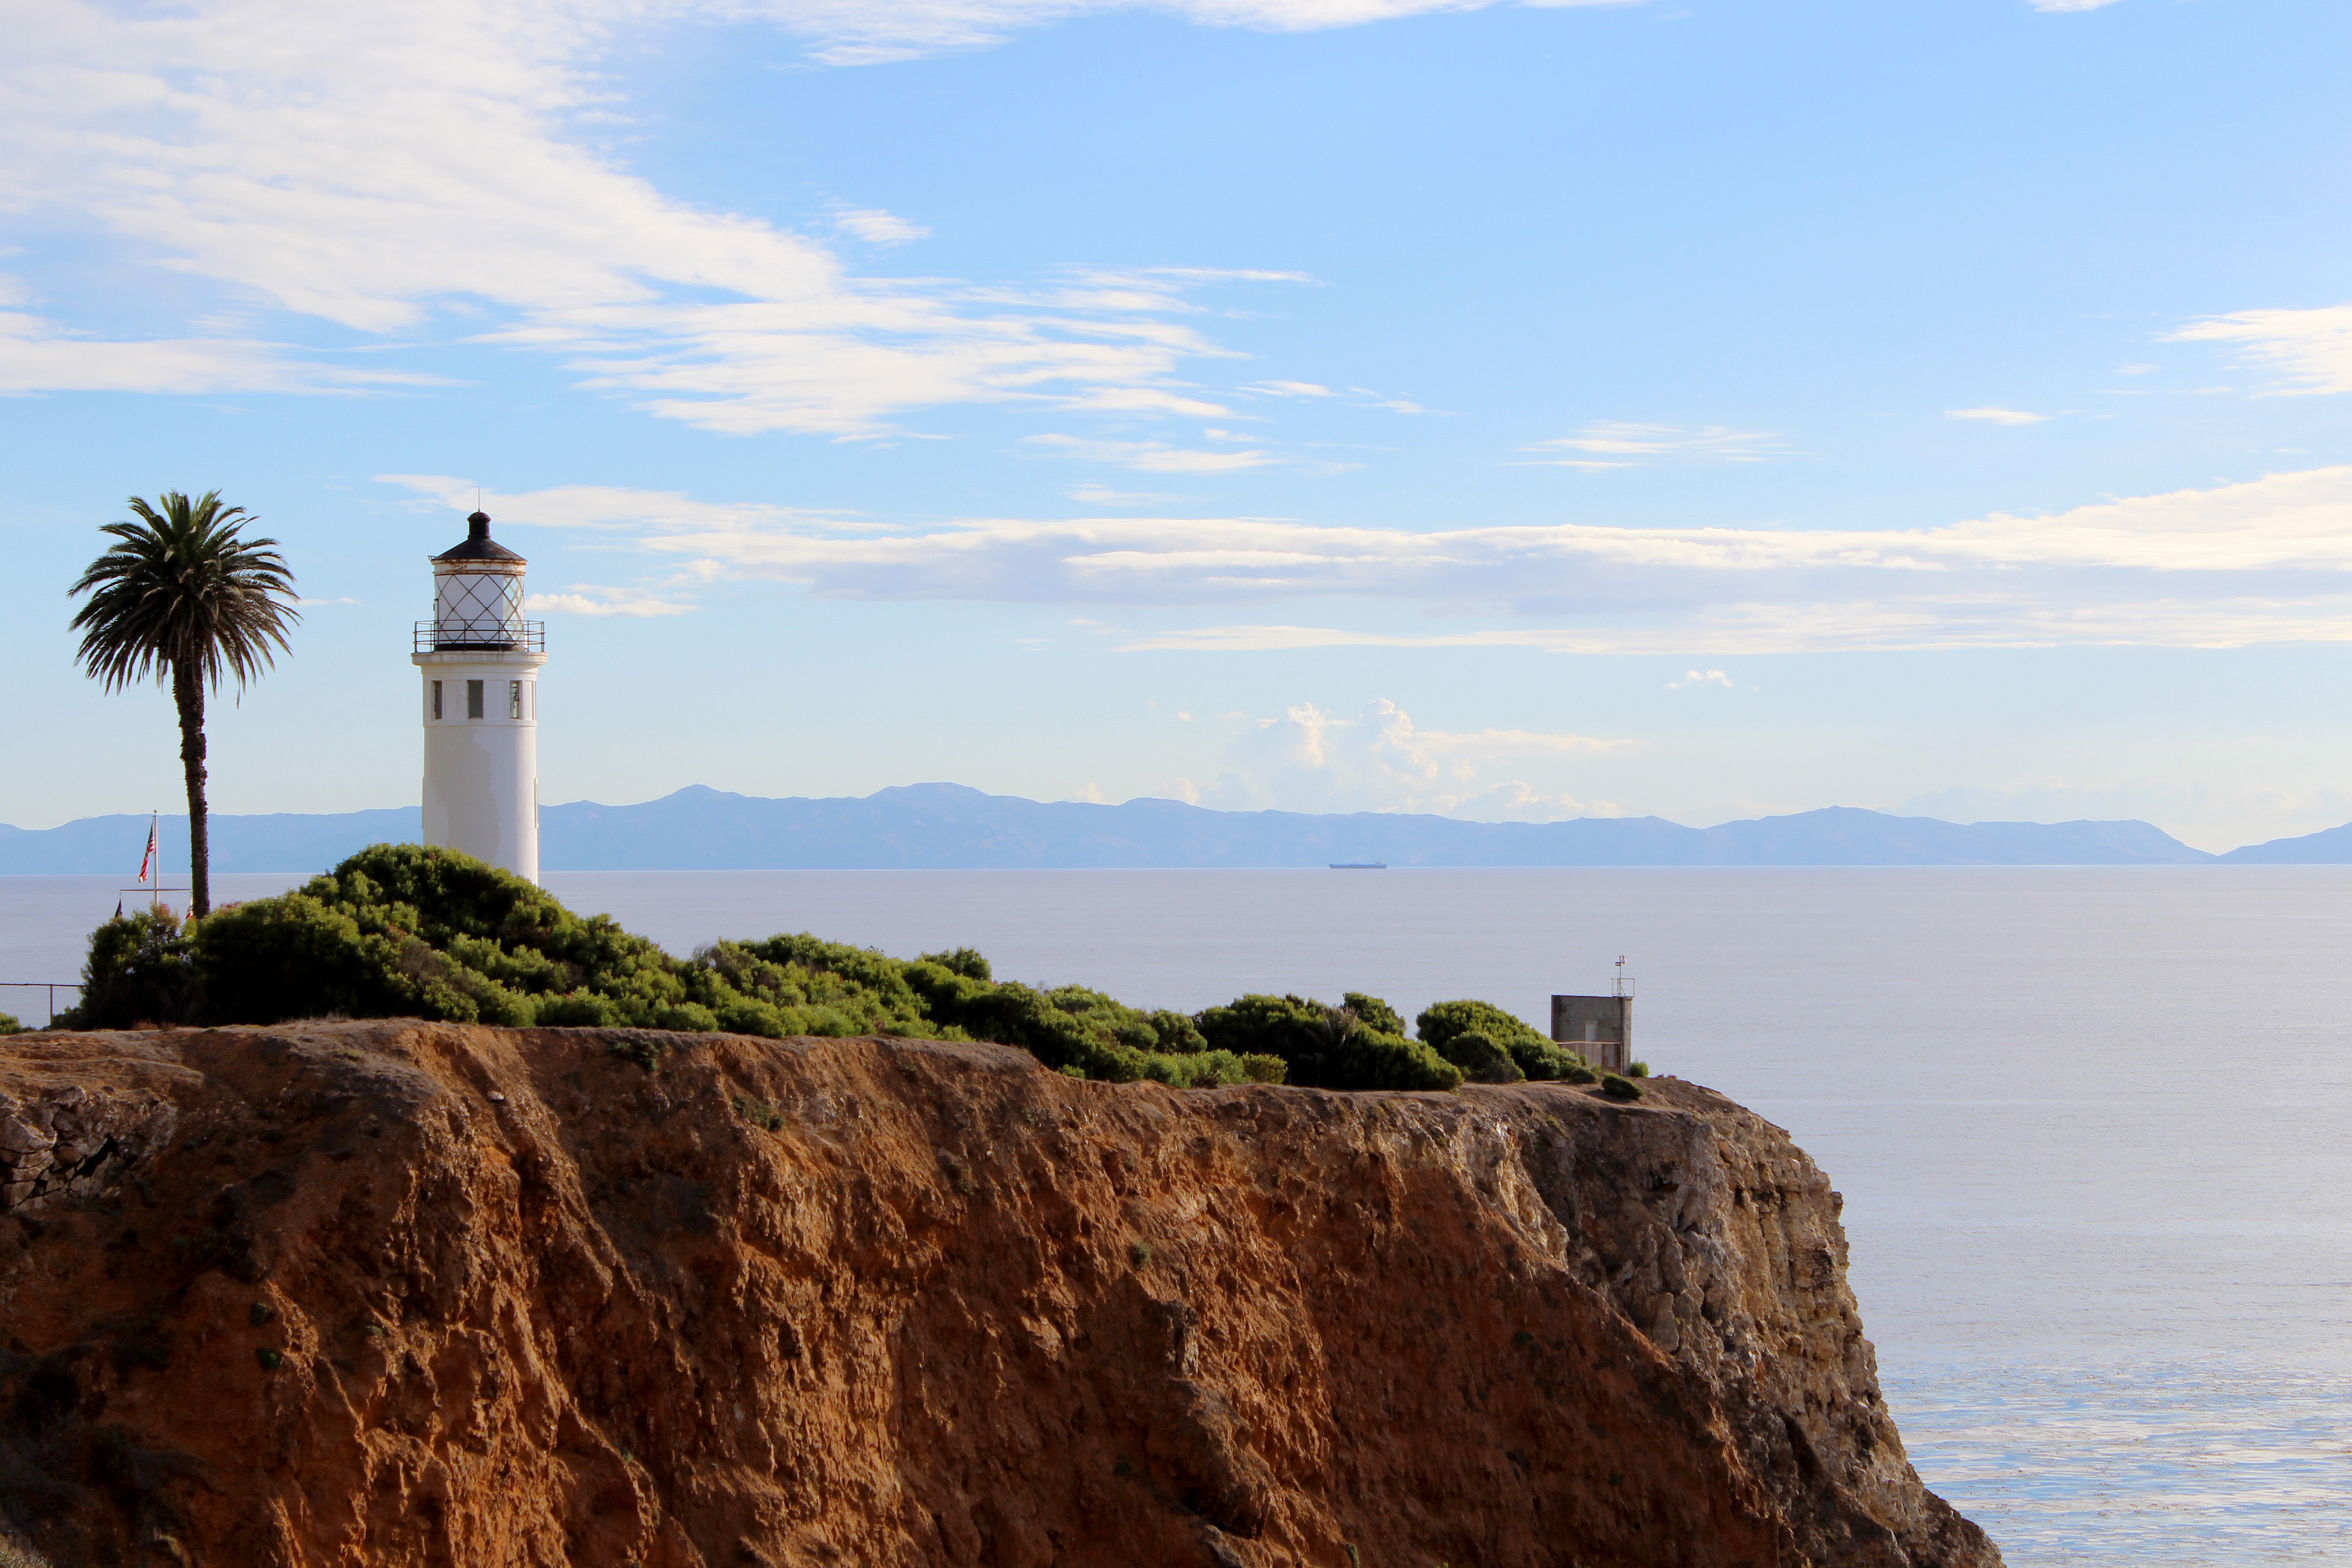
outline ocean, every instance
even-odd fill
[[[1481,995],[1541,1023],[1549,993],[1605,991],[1621,953],[1636,982],[1635,1052],[1656,1069],[1714,1086],[1790,1130],[1845,1195],[1853,1277],[1892,1408],[1925,1481],[1988,1529],[2013,1565],[2352,1563],[2352,867],[2032,868],[555,873],[547,882],[575,909],[607,911],[680,953],[715,937],[802,930],[905,955],[967,943],[990,955],[1001,978],[1087,984],[1136,1005],[1195,1009],[1249,990],[1380,994],[1409,1016],[1433,999]],[[113,879],[0,877],[0,980],[71,979],[88,926],[114,907]],[[276,891],[294,877],[223,876],[221,899]],[[37,1022],[39,993],[0,990],[0,1008]]]

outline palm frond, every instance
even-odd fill
[[[161,684],[184,672],[203,688],[216,690],[226,678],[241,688],[274,663],[275,653],[289,648],[288,630],[301,618],[292,605],[293,578],[272,538],[243,539],[239,531],[250,519],[243,507],[223,506],[217,489],[193,502],[182,492],[163,492],[160,510],[135,496],[128,504],[136,520],[108,524],[100,531],[118,541],[87,568],[69,594],[90,595],[69,624],[84,634],[77,658],[110,691],[153,677]]]

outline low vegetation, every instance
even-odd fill
[[[375,845],[289,894],[226,907],[199,921],[147,910],[110,920],[92,932],[82,1005],[58,1019],[60,1026],[125,1027],[142,1023],[270,1023],[308,1016],[406,1016],[509,1026],[588,1026],[771,1037],[878,1035],[993,1041],[1021,1047],[1069,1076],[1193,1087],[1255,1081],[1341,1089],[1450,1089],[1465,1080],[1596,1079],[1582,1061],[1505,1010],[1475,999],[1441,1003],[1420,1014],[1411,1038],[1402,1016],[1380,998],[1351,991],[1338,1006],[1298,995],[1248,994],[1196,1015],[1136,1009],[1080,985],[1045,990],[993,978],[987,959],[967,947],[906,960],[803,934],[717,942],[681,960],[602,915],[583,917],[535,885],[446,848]]]

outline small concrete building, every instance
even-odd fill
[[[1551,1039],[1581,1054],[1589,1064],[1597,1070],[1624,1074],[1633,1058],[1631,1048],[1632,994],[1551,996]]]
[[[468,517],[469,535],[432,560],[436,588],[435,618],[416,625],[412,660],[421,669],[424,731],[423,837],[425,843],[452,847],[536,882],[539,869],[536,734],[536,675],[545,661],[543,623],[523,620],[525,559],[489,539],[489,517],[478,510]]]

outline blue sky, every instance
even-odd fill
[[[903,3],[102,5],[36,0],[0,79],[8,250],[0,258],[0,444],[11,473],[0,641],[13,674],[0,819],[28,826],[177,799],[168,703],[152,691],[105,698],[73,670],[64,590],[130,494],[220,487],[283,542],[309,601],[294,657],[215,723],[215,809],[330,811],[413,800],[419,756],[407,630],[478,486],[549,621],[542,798],[643,799],[693,782],[761,795],[856,793],[929,778],[1030,795],[1530,817],[1652,812],[1692,823],[1842,803],[1974,817],[2142,816],[2214,848],[2352,819],[2352,500],[2348,9],[2311,0],[1418,5],[1413,0],[1257,0],[1158,5]]]

